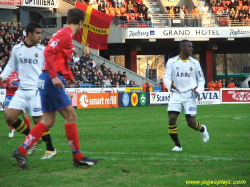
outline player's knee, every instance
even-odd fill
[[[77,116],[75,112],[70,112],[72,113],[69,113],[65,120],[66,124],[71,123],[76,123],[77,119]]]
[[[45,118],[42,117],[41,121],[40,122],[45,125],[48,129],[54,126],[55,122],[55,119],[53,118],[47,118],[49,117]]]
[[[7,123],[12,124],[17,120],[17,117],[13,116],[9,114],[8,115],[7,113],[6,118]]]
[[[42,116],[35,116],[37,117],[33,117],[34,124],[35,124],[39,123],[42,119]]]
[[[176,118],[174,117],[169,117],[169,125],[175,125],[176,123]]]

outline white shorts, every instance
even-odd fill
[[[197,97],[194,92],[190,91],[188,91],[183,93],[177,92],[172,92],[168,106],[168,111],[172,111],[181,112],[183,107],[184,110],[185,115],[186,114],[195,115],[197,114],[197,110],[196,97]]]
[[[24,90],[18,89],[12,99],[9,105],[9,109],[10,108],[21,110],[25,113],[26,113],[27,109],[29,110],[29,114],[32,116],[42,116],[43,114],[41,108],[41,102],[40,95],[38,90]]]

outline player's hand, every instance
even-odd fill
[[[200,100],[200,95],[196,90],[192,90],[196,95],[198,99],[199,102]]]
[[[3,82],[3,78],[1,76],[0,79],[0,83]]]
[[[78,82],[74,79],[68,81],[70,85],[71,84],[77,84]]]
[[[9,81],[12,85],[14,81],[13,79],[9,79]]]
[[[57,77],[53,78],[52,77],[52,82],[55,87],[62,88],[64,91],[64,85],[61,80]]]
[[[176,90],[179,91],[179,89],[175,86],[174,81],[172,81],[171,88]]]

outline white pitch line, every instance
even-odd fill
[[[131,157],[129,157],[125,158],[107,157],[98,157],[99,159],[116,160],[160,160],[164,161],[171,160],[182,160],[193,161],[193,160],[189,158],[192,158],[208,160],[222,160],[227,161],[240,160],[249,161],[250,159],[246,159],[221,157],[206,156],[198,155],[188,155],[181,153],[183,152],[177,153],[172,152],[170,153],[145,153],[127,152],[93,152],[83,151],[84,154],[88,154],[107,155],[127,155]],[[130,155],[144,155],[149,157],[139,158],[134,158]],[[70,151],[63,151],[57,150],[57,152],[72,152]],[[151,157],[154,156],[165,156],[165,157],[158,158],[160,157]],[[39,151],[45,151],[42,149],[36,149]]]
[[[239,117],[234,117],[233,119],[237,120],[248,117],[250,116],[237,116]]]

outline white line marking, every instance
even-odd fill
[[[233,119],[237,120],[248,117],[250,116],[238,116],[240,117],[234,117]]]
[[[92,152],[84,151],[81,153],[85,154],[89,154],[106,155],[128,155],[128,157],[127,158],[123,158],[109,157],[101,157],[101,156],[96,159],[100,159],[111,160],[159,160],[163,161],[174,160],[182,160],[193,161],[192,157],[193,158],[197,159],[210,160],[219,160],[230,161],[235,160],[246,161],[250,161],[250,159],[242,158],[238,158],[218,157],[211,156],[195,155],[188,155],[184,154],[181,152],[177,153],[173,152],[169,153],[146,153],[126,152]],[[143,155],[147,157],[139,158],[134,158],[130,156],[133,155]],[[57,150],[57,152],[72,152],[70,151],[63,151]],[[37,151],[45,151],[42,149],[37,149]],[[166,156],[164,157],[158,157],[156,156]],[[153,155],[154,157],[151,156]]]

